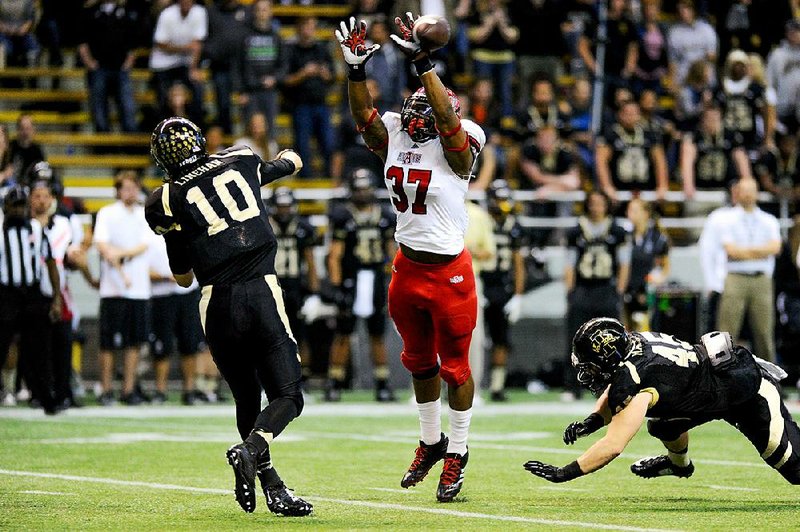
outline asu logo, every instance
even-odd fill
[[[407,165],[410,164],[417,164],[421,162],[421,154],[410,151],[406,152],[398,152],[397,163]]]
[[[595,353],[600,354],[605,357],[612,355],[616,350],[615,346],[613,345],[616,338],[614,335],[604,330],[596,330],[590,338],[592,349]]]

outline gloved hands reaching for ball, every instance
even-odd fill
[[[349,22],[349,26],[344,20],[340,24],[340,29],[335,30],[335,35],[342,49],[343,55],[349,70],[349,78],[354,81],[362,81],[366,80],[366,74],[364,70],[364,65],[380,47],[377,43],[367,47],[366,37],[367,33],[367,27],[366,22],[362,20],[357,24],[354,17],[350,17]]]
[[[415,40],[413,32],[415,19],[411,12],[406,12],[407,23],[404,23],[400,17],[395,17],[395,24],[397,25],[401,35],[400,36],[393,34],[390,37],[404,54],[413,60],[419,59],[421,55],[426,53],[421,47],[419,41]]]

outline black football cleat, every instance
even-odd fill
[[[640,477],[645,478],[653,478],[665,476],[675,476],[681,478],[686,478],[691,477],[695,468],[691,461],[688,466],[683,467],[675,464],[665,455],[643,458],[631,465],[631,472]]]
[[[392,402],[397,401],[393,390],[387,387],[377,387],[375,390],[375,398],[376,402]]]
[[[441,438],[438,443],[431,445],[426,445],[422,440],[416,450],[415,458],[401,481],[401,487],[406,488],[414,486],[423,480],[427,475],[430,470],[437,462],[445,457],[446,451],[450,440],[441,432]]]
[[[243,442],[233,446],[227,451],[226,456],[230,465],[233,469],[235,477],[235,491],[236,499],[244,511],[250,513],[254,511],[256,506],[256,499],[255,482],[257,467],[257,452],[253,449]]]
[[[280,484],[263,488],[264,494],[266,498],[268,508],[272,513],[280,516],[293,517],[299,517],[306,516],[312,513],[313,509],[313,505],[298,497],[288,488],[281,482]]]
[[[464,474],[468,460],[468,450],[463,456],[456,453],[447,453],[444,460],[444,465],[437,491],[437,500],[440,502],[451,502],[460,492],[463,484]]]

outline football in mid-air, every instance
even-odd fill
[[[414,23],[412,34],[415,41],[419,43],[422,48],[427,51],[434,51],[443,47],[449,42],[450,36],[450,25],[444,17],[433,15],[422,15]]]

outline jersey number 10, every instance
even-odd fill
[[[214,177],[212,182],[217,195],[226,211],[229,218],[235,221],[243,222],[259,215],[259,209],[258,202],[252,190],[240,172],[233,170],[229,170]],[[208,235],[212,236],[228,228],[230,224],[218,214],[198,185],[190,189],[187,194],[187,200],[196,206],[208,225]],[[239,189],[246,204],[244,209],[240,208],[227,186],[232,183]]]
[[[396,166],[391,166],[387,171],[387,179],[392,181],[392,190],[396,196],[391,197],[392,202],[398,212],[403,213],[407,211],[409,207],[409,200],[404,188],[404,179],[410,184],[417,183],[416,193],[411,208],[413,214],[427,214],[427,207],[425,203],[431,179],[432,174],[431,170],[409,169],[407,180],[405,177],[404,169]]]

